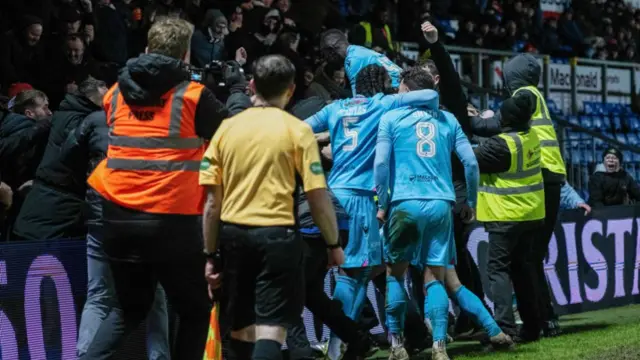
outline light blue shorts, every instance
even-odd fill
[[[379,233],[379,226],[376,217],[377,209],[371,192],[363,191],[339,189],[334,189],[333,192],[340,203],[350,217],[349,224],[349,237],[347,245],[344,250],[345,254],[345,262],[342,268],[357,268],[382,265],[382,243]]]
[[[417,266],[422,267],[426,265],[431,266],[453,267],[456,262],[456,255],[453,231],[453,223],[452,204],[444,200],[407,200],[391,204],[389,212],[388,221],[385,227],[385,262],[392,264],[403,262],[409,262]]]

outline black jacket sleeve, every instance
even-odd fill
[[[429,44],[429,48],[431,52],[431,58],[435,63],[440,75],[440,85],[439,89],[441,96],[441,102],[458,120],[463,130],[468,137],[472,134],[467,109],[467,100],[462,87],[459,76],[449,54],[441,42],[438,41],[433,44]]]
[[[603,175],[600,173],[594,173],[589,179],[588,185],[589,193],[589,203],[592,207],[597,208],[604,207],[603,179]]]
[[[226,106],[219,101],[209,89],[206,88],[202,91],[200,99],[196,107],[195,116],[195,122],[196,132],[198,136],[208,141],[213,137],[213,135],[223,120],[229,116],[229,112]]]
[[[640,187],[633,177],[629,174],[627,174],[627,186],[629,197],[635,201],[636,203],[640,201]]]
[[[3,136],[0,142],[0,159],[17,158],[17,157],[41,143],[46,143],[51,127],[51,121],[40,121],[35,124],[11,134],[7,136]]]
[[[500,114],[498,111],[493,117],[487,119],[476,116],[471,117],[470,120],[471,130],[474,135],[481,137],[491,137],[501,133]]]
[[[493,137],[488,139],[473,150],[475,154],[478,162],[480,173],[484,174],[499,173],[508,171],[511,165],[511,153],[505,140],[498,137]]]

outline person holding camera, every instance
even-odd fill
[[[201,359],[206,341],[211,304],[202,274],[206,259],[202,251],[200,216],[202,212],[205,194],[202,188],[198,186],[198,173],[207,142],[228,114],[227,110],[204,85],[189,80],[190,41],[193,31],[192,25],[183,19],[166,18],[155,21],[148,34],[148,46],[145,54],[129,61],[121,71],[117,82],[106,94],[103,103],[110,132],[107,156],[96,168],[89,179],[89,185],[103,197],[103,250],[109,260],[119,306],[127,323],[139,323],[146,317],[154,300],[156,287],[159,282],[166,291],[170,303],[180,318],[173,357],[186,360]]]

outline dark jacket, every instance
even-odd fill
[[[11,112],[2,112],[0,115],[0,169],[3,173],[3,181],[9,185],[14,191],[25,182],[33,179],[37,168],[42,158],[51,126],[51,121],[47,120],[37,121],[23,115]]]
[[[70,134],[93,112],[100,111],[102,108],[83,96],[68,94],[60,105],[60,109],[54,113],[52,120],[52,127],[48,142],[43,159],[37,170],[33,186],[26,198],[18,216],[13,232],[16,237],[29,240],[39,240],[59,238],[69,238],[84,237],[86,233],[83,216],[84,196],[86,189],[86,173],[85,169],[71,168],[61,162],[61,150]]]
[[[537,87],[542,71],[540,66],[535,57],[528,54],[520,54],[505,63],[503,69],[504,85],[510,94],[521,87],[532,86]],[[473,134],[482,137],[490,137],[502,132],[501,117],[500,112],[496,112],[494,117],[487,119],[476,117],[471,118],[471,127]],[[543,175],[545,183],[564,184],[564,176],[543,169]],[[536,96],[531,92],[526,90],[522,90],[516,95],[519,97],[526,97],[535,104],[537,100]]]
[[[508,171],[511,165],[511,152],[506,141],[497,134],[485,140],[478,146],[474,150],[478,163],[479,169],[481,174],[495,174]],[[517,102],[512,99],[505,101],[501,110],[503,121],[502,120],[503,127],[500,133],[519,132],[526,132],[531,131],[529,123],[529,119],[535,110],[535,99],[532,103],[528,98],[522,98]],[[516,227],[524,227],[527,229],[534,229],[542,225],[543,220],[538,221],[520,222],[489,222],[484,224],[487,232],[506,232]],[[517,114],[506,114],[505,104],[512,110],[517,105]]]
[[[311,215],[311,211],[306,195],[307,194],[300,190],[298,197],[298,223],[300,228],[312,228],[316,226]],[[339,202],[333,193],[329,189],[328,193],[332,201],[334,208],[336,212],[336,216],[339,222],[343,223],[349,220],[349,216]]]
[[[138,58],[130,59],[120,73],[117,84],[126,104],[130,106],[151,106],[157,104],[162,96],[183,82],[188,81],[190,76],[184,63],[177,59],[157,54],[142,54]],[[121,206],[109,201],[103,201],[103,219],[110,222],[111,234],[129,231],[134,225],[147,234],[183,233],[185,237],[184,246],[190,246],[194,252],[199,245],[199,252],[202,247],[198,217],[189,215],[159,214],[146,213]],[[194,117],[196,134],[204,140],[209,141],[221,123],[229,114],[227,108],[217,100],[211,91],[205,88],[202,92],[195,109]],[[117,243],[109,241],[105,232],[105,251],[108,255],[125,259],[135,258],[140,255],[123,243]],[[198,184],[181,184],[187,186],[198,186]]]
[[[68,168],[73,170],[73,173],[78,175],[84,173],[85,175],[84,179],[88,178],[100,161],[106,157],[108,142],[108,129],[106,115],[104,111],[100,110],[89,114],[86,118],[69,136],[63,145],[60,151],[60,162]],[[102,225],[102,201],[100,196],[93,188],[86,186],[86,201],[84,214],[86,223],[90,226],[98,226]]]
[[[598,169],[589,179],[589,203],[592,207],[597,208],[606,206],[625,205],[632,203],[631,200],[636,202],[640,201],[640,187],[633,177],[623,169],[614,173],[605,172]]]

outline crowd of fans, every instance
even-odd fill
[[[445,42],[462,46],[546,53],[553,55],[578,55],[611,60],[636,61],[637,57],[635,49],[640,36],[640,10],[634,10],[621,0],[599,0],[577,1],[558,18],[544,18],[537,0],[480,1],[472,0],[451,1],[447,0],[330,0],[316,1],[268,0],[6,0],[0,6],[0,27],[3,49],[0,53],[0,106],[0,171],[4,184],[0,190],[11,189],[14,203],[9,216],[10,223],[16,219],[20,205],[42,159],[49,136],[51,112],[63,111],[66,95],[80,93],[79,85],[89,79],[98,79],[107,87],[115,82],[119,68],[130,58],[144,52],[147,30],[158,17],[173,16],[188,19],[195,27],[191,48],[191,64],[196,67],[205,67],[213,61],[235,60],[244,65],[245,74],[250,74],[252,61],[266,54],[279,52],[291,59],[297,70],[297,86],[292,105],[311,97],[326,102],[350,96],[343,69],[325,65],[318,51],[318,35],[326,28],[348,29],[351,43],[366,46],[385,53],[399,64],[410,62],[397,50],[396,41],[424,41],[418,29],[420,23],[428,19],[440,28]],[[224,98],[225,89],[217,87],[214,92],[218,98]]]

